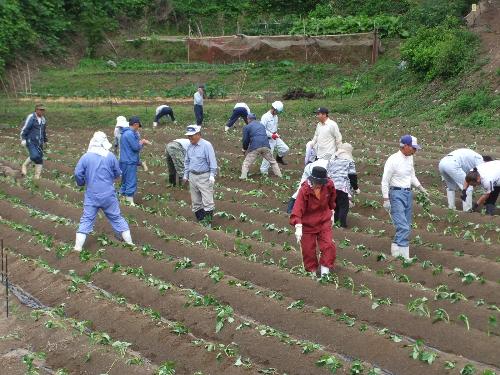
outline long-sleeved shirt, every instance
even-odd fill
[[[383,198],[389,198],[389,187],[410,188],[412,185],[418,187],[420,183],[415,174],[413,156],[405,156],[400,150],[389,157],[385,163],[381,186],[382,190]]]
[[[321,187],[319,200],[315,194],[311,184],[308,179],[302,183],[290,217],[290,225],[303,224],[303,233],[318,233],[327,228],[331,228],[331,220],[332,212],[335,208],[336,193],[334,184],[332,180],[328,180],[326,184]]]
[[[336,189],[344,192],[348,194],[352,195],[352,190],[358,189],[357,176],[354,162],[355,161],[343,158],[335,157],[330,159],[326,168],[328,173],[328,177],[332,178],[334,182]]]
[[[187,149],[191,143],[190,143],[189,139],[185,138],[180,138],[182,139],[175,139],[174,142],[181,144],[181,145],[186,152],[187,150]]]
[[[122,128],[122,131],[120,141],[120,163],[136,165],[140,163],[140,152],[143,146],[139,143],[140,139],[139,133],[129,127],[125,128]]]
[[[203,106],[203,96],[198,90],[197,93],[196,91],[193,97],[194,99],[194,105],[198,105]]]
[[[492,161],[486,162],[476,167],[480,175],[481,179],[481,186],[485,189],[485,193],[491,193],[495,188],[500,186],[500,160]]]
[[[197,144],[190,144],[187,149],[185,159],[185,163],[184,178],[188,179],[191,171],[198,173],[210,172],[210,176],[215,176],[217,171],[217,164],[214,150],[212,144],[208,141],[204,139],[200,139]]]
[[[27,116],[23,127],[21,131],[21,139],[29,141],[32,143],[41,144],[47,142],[46,129],[46,120],[44,116],[38,117],[35,112],[34,112]]]
[[[339,130],[337,123],[329,118],[324,123],[318,122],[315,133],[312,142],[318,158],[323,158],[325,154],[329,154],[333,155],[335,153],[342,142],[342,136]]]
[[[472,169],[484,163],[482,156],[474,151],[466,148],[461,148],[463,149],[458,149],[451,152],[446,156],[452,158],[456,161],[457,165],[466,173]]]
[[[117,160],[114,154],[110,152],[105,157],[91,152],[87,152],[81,157],[76,166],[74,173],[75,179],[78,186],[86,186],[84,204],[101,207],[105,206],[111,198],[116,196],[114,184],[114,180],[122,174]]]
[[[161,105],[157,107],[156,110],[155,114],[157,115],[164,109],[162,108],[167,108],[170,106],[166,105]]]
[[[273,133],[277,133],[278,131],[278,117],[277,115],[273,115],[271,110],[270,110],[261,116],[261,122],[264,126],[266,130],[267,136],[267,137],[271,138]]]
[[[259,148],[264,147],[270,148],[268,137],[264,125],[260,122],[255,120],[244,126],[242,132],[243,135],[242,142],[243,149],[249,152]]]
[[[251,113],[250,109],[246,103],[236,103],[236,106],[235,104],[234,109],[239,108],[245,108],[247,111],[247,113]]]

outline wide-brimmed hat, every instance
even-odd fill
[[[127,127],[129,126],[129,122],[127,120],[125,116],[118,116],[116,119],[116,123],[115,127]]]
[[[309,180],[313,183],[321,184],[323,185],[327,183],[328,182],[328,178],[327,171],[325,168],[318,166],[314,166],[316,167],[313,167],[311,175],[309,176]]]
[[[352,154],[353,148],[351,144],[347,143],[342,143],[339,147],[335,154],[335,156],[342,159],[353,160],[353,156]]]

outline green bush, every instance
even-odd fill
[[[314,11],[311,12],[310,16],[314,17],[323,16],[327,16],[335,14],[346,15],[362,15],[373,16],[383,14],[389,14],[398,15],[406,13],[410,7],[410,1],[406,0],[333,0],[323,4],[318,4]]]
[[[454,103],[453,106],[454,111],[463,114],[467,114],[489,107],[493,103],[493,99],[492,95],[485,90],[481,90],[473,93],[464,93],[458,96],[458,97]]]
[[[476,0],[448,0],[444,1],[428,0],[423,0],[417,5],[410,8],[404,16],[403,22],[409,30],[417,30],[421,27],[434,27],[451,22],[455,23],[455,24],[460,22],[460,18],[469,12],[471,8],[471,4],[477,2]]]
[[[409,68],[415,72],[425,76],[426,79],[431,80],[438,77],[446,79],[457,75],[468,67],[475,57],[479,42],[476,35],[464,29],[452,29],[442,26],[431,28],[423,28],[418,31],[415,36],[408,39],[401,47],[401,57],[408,62]]]

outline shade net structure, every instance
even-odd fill
[[[264,36],[254,36],[238,35],[213,37],[187,38],[189,61],[202,61],[212,63],[227,63],[251,61],[261,61],[288,60],[313,63],[345,63],[358,64],[364,62],[374,62],[377,58],[380,45],[380,40],[375,33],[365,33],[341,35],[301,36],[296,35]]]

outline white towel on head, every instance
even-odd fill
[[[108,140],[106,135],[103,131],[98,131],[94,133],[94,134],[89,144],[87,152],[95,153],[104,157],[106,157],[109,153],[110,148],[111,150],[112,144]]]

